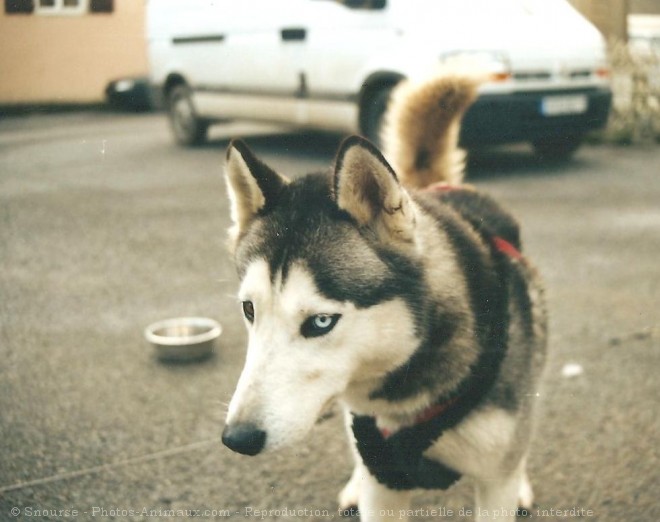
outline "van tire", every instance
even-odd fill
[[[379,147],[382,146],[382,141],[381,134],[384,118],[392,91],[394,87],[393,85],[376,88],[364,99],[362,110],[362,134],[373,143]]]
[[[560,162],[569,160],[572,156],[579,148],[583,141],[583,135],[571,135],[552,138],[548,138],[532,142],[536,156],[540,159],[547,162]]]
[[[205,143],[207,139],[210,122],[197,116],[193,102],[191,89],[186,84],[179,84],[171,89],[167,96],[167,105],[170,124],[174,137],[177,143],[184,146],[197,146]]]

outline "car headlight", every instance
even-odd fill
[[[116,92],[125,92],[129,91],[133,89],[136,83],[132,80],[127,80],[129,79],[125,80],[121,80],[116,82],[114,88]]]

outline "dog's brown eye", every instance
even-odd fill
[[[244,315],[247,320],[252,323],[254,321],[255,315],[255,311],[253,303],[250,301],[243,301],[242,303],[242,307]]]
[[[301,333],[305,338],[318,337],[327,334],[335,327],[341,316],[341,314],[319,314],[308,317],[301,326]]]

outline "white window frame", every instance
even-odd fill
[[[88,12],[89,4],[89,0],[78,0],[78,5],[74,7],[69,7],[64,5],[64,0],[54,0],[54,6],[40,6],[40,0],[35,0],[35,8],[34,13],[38,15],[62,16],[75,15],[81,15]]]

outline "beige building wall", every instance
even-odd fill
[[[569,0],[573,5],[598,27],[598,28],[607,38],[615,38],[623,40],[627,39],[627,14],[653,14],[660,15],[660,0]]]
[[[660,0],[628,0],[630,4],[631,13],[648,14],[653,14],[660,15]]]
[[[4,9],[0,15],[0,104],[81,103],[101,102],[104,98],[104,91],[108,82],[119,77],[139,75],[144,75],[147,71],[146,43],[144,34],[145,12],[144,0],[115,0],[113,13],[71,15],[5,14]]]

